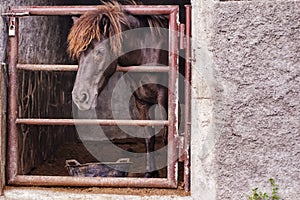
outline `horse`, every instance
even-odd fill
[[[103,6],[101,10],[89,11],[82,15],[73,25],[68,36],[68,51],[71,58],[78,60],[79,67],[77,72],[72,94],[73,101],[80,110],[88,110],[95,107],[97,97],[106,85],[110,78],[116,71],[118,65],[123,67],[144,65],[151,67],[168,65],[168,52],[165,50],[168,45],[168,33],[160,30],[168,27],[168,18],[165,16],[159,16],[133,15],[121,9],[122,5],[115,1],[107,3],[103,2]],[[166,112],[168,108],[168,104],[167,73],[135,73],[127,73],[126,80],[127,85],[132,89],[132,95],[136,109],[139,112],[137,118],[143,120],[150,120],[153,114],[150,108],[154,105],[159,105],[160,111],[161,119],[166,119]],[[158,177],[158,173],[153,152],[155,143],[155,135],[151,126],[145,128],[146,167],[144,177],[150,178],[154,177]],[[163,140],[167,145],[167,129],[165,126],[162,130]],[[126,35],[126,31],[136,30],[145,28],[149,31],[136,31]]]

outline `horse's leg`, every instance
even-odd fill
[[[153,135],[147,138],[146,136],[145,140],[146,154],[146,169],[145,176],[143,176],[147,178],[158,177],[159,175],[157,168],[156,170],[155,152],[154,153],[155,147],[155,135]],[[148,131],[154,132],[153,129],[151,127],[147,127],[147,129],[152,129]]]
[[[158,171],[156,167],[155,152],[155,131],[154,127],[150,126],[148,126],[147,129],[147,134],[145,138],[145,145],[147,153],[146,154],[147,158],[147,162],[146,169],[145,177],[149,178],[154,177],[159,177],[159,175]],[[153,109],[149,109],[150,107],[149,105],[148,115],[147,119],[154,119],[155,115],[155,111]]]
[[[161,89],[158,91],[157,102],[159,106],[159,109],[161,117],[161,120],[163,120],[167,119],[168,111],[168,101],[167,103],[168,97],[168,91],[164,89]],[[162,135],[164,144],[167,144],[168,142],[168,130],[166,126],[164,126],[161,131],[162,131]]]
[[[149,178],[154,177],[158,177],[158,172],[156,168],[155,155],[154,157],[155,151],[154,153],[155,147],[155,134],[154,129],[150,126],[148,126],[146,127],[145,128],[144,134],[146,153],[146,168],[145,177]],[[148,120],[150,119],[150,115],[149,111],[150,106],[149,104],[143,103],[138,100],[136,100],[136,105],[140,115],[140,119],[143,120]]]

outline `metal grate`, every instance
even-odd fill
[[[17,99],[18,95],[18,70],[47,71],[77,71],[78,65],[46,65],[20,64],[17,62],[18,54],[18,23],[20,17],[27,16],[58,15],[80,15],[87,11],[102,9],[101,6],[58,6],[12,7],[7,14],[9,18],[9,96],[8,119],[8,176],[8,183],[12,185],[61,186],[96,186],[141,187],[176,188],[178,183],[177,176],[178,163],[173,158],[177,156],[177,143],[176,139],[179,137],[177,124],[178,120],[178,53],[178,37],[177,33],[178,29],[177,17],[179,9],[178,6],[148,6],[139,5],[135,6],[122,6],[127,11],[136,15],[169,15],[169,51],[169,67],[158,67],[152,68],[140,66],[122,67],[118,67],[117,71],[156,72],[169,72],[169,77],[168,120],[111,120],[103,119],[95,120],[73,119],[55,119],[17,118],[17,113],[18,103]],[[116,125],[141,125],[145,126],[160,125],[164,125],[168,126],[169,133],[168,140],[168,155],[167,178],[125,178],[95,177],[91,178],[85,177],[47,176],[39,176],[21,175],[17,174],[18,168],[18,133],[17,124],[52,125],[73,125],[77,124],[92,125],[96,124],[109,126]],[[186,6],[187,37],[186,46],[186,57],[185,74],[186,78],[185,99],[185,141],[183,147],[184,174],[185,190],[189,190],[189,153],[190,121],[190,108],[189,99],[190,93],[189,89],[190,79],[190,30],[191,10],[191,6]]]

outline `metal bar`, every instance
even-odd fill
[[[164,178],[132,178],[104,177],[82,177],[60,176],[39,176],[21,175],[17,175],[14,179],[9,181],[9,184],[16,185],[44,186],[104,186],[113,187],[117,186],[122,187],[147,187],[166,188],[164,187],[174,188],[174,186],[168,179]]]
[[[180,49],[184,49],[186,44],[185,43],[185,24],[180,24],[179,31],[180,29],[180,46],[179,44]]]
[[[191,8],[190,4],[185,6],[186,10],[186,41],[185,58],[186,56],[185,63],[185,113],[184,120],[185,118],[184,133],[185,133],[184,138],[185,136],[184,143],[184,155],[183,153],[184,161],[184,187],[185,191],[189,191],[190,189],[190,143],[191,129],[190,131],[191,125],[191,116],[190,112],[191,106],[190,100],[191,90],[191,59],[190,61],[191,53]]]
[[[167,66],[130,66],[124,67],[118,66],[117,69],[118,72],[157,72],[161,73],[162,72],[167,72],[169,71],[169,67]]]
[[[14,179],[17,174],[18,170],[18,133],[17,126],[15,122],[17,115],[18,101],[17,103],[18,91],[18,79],[17,70],[18,46],[18,18],[10,17],[9,20],[10,22],[14,21],[15,31],[15,35],[8,37],[8,49],[9,47],[8,59],[9,69],[8,67],[9,80],[8,85],[9,83],[8,90],[8,157],[7,155],[8,163],[7,169],[8,175],[8,180]]]
[[[78,69],[78,65],[56,65],[38,64],[17,64],[17,69],[23,70],[38,71],[77,71]],[[167,72],[169,71],[169,67],[165,66],[144,66],[140,65],[142,66],[128,66],[124,67],[118,66],[116,71],[121,72]]]
[[[93,125],[114,126],[159,126],[163,125],[164,126],[168,126],[169,122],[166,120],[119,120],[99,119],[44,119],[24,118],[19,118],[15,120],[17,124],[38,125]]]
[[[7,135],[7,121],[6,117],[7,111],[7,79],[6,72],[7,72],[5,63],[1,63],[0,66],[0,158],[1,156],[0,163],[0,196],[4,195],[4,187],[6,183],[6,167],[5,169],[7,156],[6,154],[6,150],[7,144],[6,146],[7,139],[6,141]],[[6,47],[0,47],[4,50],[3,55],[1,52],[0,55],[0,61],[5,58],[5,52]],[[6,33],[6,29],[2,29],[5,35]],[[6,38],[2,40],[1,41],[2,43],[4,40],[6,45]]]
[[[37,64],[17,64],[17,69],[21,70],[38,71],[77,71],[78,67],[78,65],[55,65]]]
[[[51,15],[80,15],[88,11],[100,10],[107,11],[107,9],[100,5],[98,6],[28,6],[12,7],[10,11],[6,14],[9,15],[18,15],[16,14],[21,13],[23,14],[18,16],[25,16],[26,12],[27,13],[31,16],[38,15],[36,16]],[[135,15],[168,15],[173,12],[177,9],[177,6],[154,6],[132,5],[128,5],[126,6],[122,6],[123,9],[128,12]]]
[[[3,16],[21,17],[22,16],[29,16],[29,12],[20,13],[18,12],[19,13],[14,13],[10,12],[10,9],[9,12],[0,14]]]
[[[168,134],[168,157],[167,155],[168,163],[168,169],[167,173],[170,180],[172,182],[176,185],[178,184],[177,173],[178,170],[176,141],[176,137],[178,133],[178,90],[177,92],[178,86],[178,30],[178,26],[177,22],[178,16],[178,9],[174,12],[170,13],[169,20],[169,64],[170,68],[169,72],[168,105],[168,112],[169,128],[168,132],[172,134]]]

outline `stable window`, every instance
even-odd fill
[[[61,76],[74,77],[74,72],[79,67],[76,65],[42,64],[18,63],[18,39],[20,34],[18,30],[19,20],[25,17],[43,16],[72,15],[80,15],[87,11],[101,9],[101,6],[57,6],[45,7],[41,6],[29,7],[12,7],[8,13],[9,17],[9,84],[8,125],[8,137],[7,166],[8,184],[13,185],[58,186],[92,186],[143,187],[176,188],[178,185],[178,161],[182,161],[183,165],[183,170],[185,190],[189,190],[189,163],[190,111],[189,99],[190,93],[189,83],[190,75],[190,19],[191,6],[186,6],[186,29],[183,24],[178,24],[178,14],[179,10],[178,6],[150,6],[139,5],[135,6],[124,6],[124,9],[134,15],[168,15],[169,19],[169,66],[156,68],[159,70],[151,70],[143,66],[139,66],[125,67],[119,66],[117,70],[123,72],[129,70],[134,73],[144,72],[151,73],[168,73],[168,115],[166,120],[135,120],[113,119],[75,119],[69,116],[63,116],[58,118],[51,116],[45,116],[45,113],[34,115],[28,118],[23,115],[23,110],[26,105],[21,101],[17,99],[20,94],[26,99],[20,79],[29,78],[20,76],[19,71],[36,71],[48,73],[55,73]],[[168,140],[165,176],[157,178],[123,177],[75,177],[66,175],[52,174],[23,174],[20,170],[20,164],[26,159],[26,155],[20,155],[21,135],[30,134],[22,132],[26,126],[30,126],[35,127],[36,131],[49,131],[53,130],[53,134],[57,134],[54,128],[59,126],[68,127],[81,126],[94,126],[98,125],[107,126],[168,126]],[[185,55],[185,77],[184,98],[185,98],[184,113],[180,113],[184,116],[184,134],[178,132],[179,113],[178,112],[180,106],[178,102],[179,96],[178,92],[179,72],[179,51],[184,51]],[[53,88],[49,88],[49,98],[58,91],[53,92]],[[64,99],[66,94],[56,94],[59,98]],[[43,156],[41,152],[35,152],[34,145],[31,150],[35,154],[39,153]],[[41,104],[45,103],[42,98],[38,98]],[[118,162],[126,163],[126,159],[122,159]],[[31,88],[33,91],[37,88]]]

